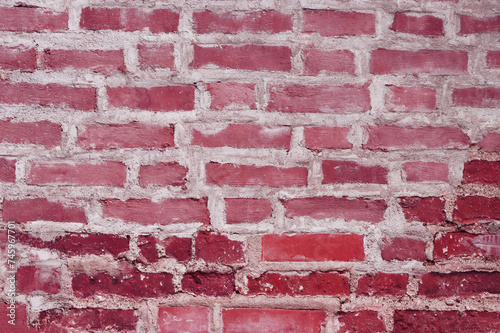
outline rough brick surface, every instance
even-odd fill
[[[386,295],[401,296],[406,294],[406,288],[408,281],[408,276],[404,274],[397,274],[379,273],[381,272],[373,274],[369,273],[361,277],[358,281],[357,294],[360,295]]]
[[[419,162],[408,162],[403,165],[403,170],[406,176],[406,180],[412,182],[448,182],[449,168],[448,164],[444,163],[434,162]]]
[[[347,136],[350,128],[340,127],[331,127],[321,126],[319,127],[307,127],[304,129],[305,141],[305,146],[310,149],[314,150],[331,149],[348,149],[352,147],[352,143],[348,142]]]
[[[500,220],[500,198],[476,196],[467,196],[463,197],[458,197],[455,206],[453,214],[453,221],[460,223],[468,223],[481,222],[495,220]]]
[[[160,45],[137,45],[139,61],[141,69],[154,68],[167,68],[174,69],[175,62],[174,53],[174,44],[164,44]]]
[[[6,70],[17,70],[17,69],[29,71],[34,70],[36,66],[36,51],[34,48],[20,47],[0,47],[0,68]]]
[[[51,11],[46,9],[33,7],[25,7],[22,6],[18,7],[0,7],[0,16],[4,18],[0,24],[0,30],[6,31],[23,32],[59,31],[60,30],[64,30],[68,28],[68,12],[61,12]]]
[[[194,106],[194,90],[192,87],[172,86],[166,86],[164,87],[143,88],[131,87],[109,87],[107,90],[109,97],[109,105],[115,107],[127,107],[133,109],[138,109],[154,111],[165,111],[188,110],[192,110]]]
[[[419,287],[419,293],[428,297],[434,298],[439,297],[449,297],[466,296],[479,295],[483,293],[498,294],[500,293],[500,272],[456,272],[454,273],[445,274],[437,273],[430,273],[423,275]]]
[[[433,88],[419,87],[409,87],[389,86],[386,96],[386,106],[389,111],[398,112],[430,111],[436,109],[436,92]]]
[[[421,240],[401,237],[390,239],[384,238],[381,250],[381,255],[383,259],[388,261],[395,260],[412,260],[425,261],[425,242]]]
[[[437,236],[434,243],[434,260],[444,259],[452,257],[492,257],[490,258],[500,257],[500,236],[497,234],[480,234],[478,235],[461,232],[455,232]]]
[[[44,198],[37,198],[35,199],[7,200],[4,201],[2,215],[4,221],[25,222],[41,220],[60,222],[75,222],[86,223],[86,216],[83,207],[69,203],[63,203],[55,201],[50,201]]]
[[[28,294],[33,292],[40,291],[50,294],[55,294],[59,292],[60,288],[59,278],[60,274],[59,269],[54,268],[50,268],[30,266],[22,266],[17,269],[16,278],[17,289],[20,294]]]
[[[183,331],[205,333],[209,333],[209,309],[202,307],[172,307],[166,308],[164,307],[159,309],[158,316],[159,332],[164,333],[175,333]]]
[[[16,165],[15,167],[16,162],[15,160],[0,158],[0,181],[3,182],[14,182],[16,179],[15,171],[16,169]]]
[[[323,36],[338,36],[375,35],[375,15],[369,13],[349,12],[321,10],[305,10],[303,14],[304,16],[304,24],[303,28],[304,32],[313,33],[318,33]]]
[[[394,16],[394,20],[391,26],[391,30],[398,32],[411,34],[420,35],[427,37],[444,36],[443,20],[437,17],[430,15],[415,16],[410,13],[396,13]]]
[[[47,121],[35,122],[22,122],[0,121],[0,138],[1,142],[20,144],[37,144],[52,147],[59,145],[61,141],[61,125]]]
[[[126,67],[124,61],[123,51],[119,50],[108,51],[100,50],[85,51],[63,50],[46,50],[42,55],[42,68],[50,70],[62,70],[68,68],[72,68],[77,70],[86,69],[96,72],[102,72],[108,74],[114,71],[125,71]]]
[[[494,108],[500,106],[500,88],[490,87],[485,88],[465,88],[455,89],[452,96],[453,104],[459,106],[477,107],[486,108]]]
[[[267,218],[271,217],[273,212],[271,204],[268,200],[264,199],[240,198],[225,198],[226,208],[226,219],[227,223],[231,224],[236,223],[252,223],[259,222]]]
[[[312,48],[304,50],[304,59],[305,73],[309,75],[317,75],[321,72],[332,73],[339,73],[346,72],[344,73],[354,74],[355,70],[354,59],[354,55],[351,51],[345,50],[332,50],[334,51],[327,50],[313,49]]]
[[[368,183],[387,184],[387,169],[380,166],[367,166],[351,161],[323,161],[322,167],[323,171],[323,184],[338,183]]]
[[[443,198],[435,197],[402,197],[399,201],[405,216],[408,221],[418,221],[428,223],[438,223],[446,221],[445,208],[445,202]]]
[[[371,311],[346,312],[340,313],[338,319],[340,324],[340,328],[338,332],[346,333],[351,332],[369,333],[376,332],[385,332],[386,330],[385,324],[376,311]]]

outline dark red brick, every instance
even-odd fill
[[[445,199],[438,197],[403,197],[399,199],[399,203],[403,210],[405,217],[408,221],[415,221],[427,223],[440,223],[446,221],[446,215],[444,210],[445,206]]]
[[[195,255],[197,259],[202,259],[206,262],[210,263],[233,264],[245,262],[244,247],[242,242],[231,240],[226,236],[221,234],[202,231],[200,231],[196,237],[195,242]]]
[[[233,274],[204,273],[200,272],[195,272],[184,275],[182,282],[182,287],[183,291],[195,294],[195,295],[216,296],[220,297],[225,296],[232,296],[235,292],[235,279]]]
[[[401,296],[405,295],[408,282],[408,274],[393,274],[378,272],[376,273],[369,273],[362,276],[358,281],[358,285],[356,293],[357,295],[374,296],[388,295],[393,296]]]

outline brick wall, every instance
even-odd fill
[[[7,227],[15,223],[17,303],[16,332],[496,332],[500,331],[500,12],[497,0],[255,1],[223,1],[27,0],[23,2],[0,0],[0,174],[1,282],[6,286],[0,297],[1,328],[14,331],[7,323],[8,306]]]

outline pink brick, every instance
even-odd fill
[[[181,186],[185,185],[188,168],[181,165],[176,162],[162,162],[155,165],[144,165],[140,167],[139,174],[139,184],[144,187],[148,185],[156,185],[165,186],[169,185],[176,186]]]
[[[86,111],[96,110],[96,89],[89,87],[83,88],[54,84],[50,84],[14,83],[4,81],[0,83],[0,103],[7,104],[22,104],[31,105],[54,106],[65,108],[71,108]]]
[[[467,15],[460,15],[460,29],[459,33],[462,34],[486,33],[493,32],[500,32],[500,15],[495,16],[483,17],[475,17]]]
[[[305,71],[305,75],[317,75],[321,72],[332,73],[342,73],[355,74],[354,54],[350,51],[346,50],[323,50],[311,48],[306,48],[303,52]]]
[[[323,179],[322,184],[347,183],[366,183],[387,184],[387,180],[388,170],[381,166],[368,166],[351,161],[332,161],[328,160],[322,162]]]
[[[173,70],[175,66],[174,57],[174,44],[162,44],[158,45],[137,45],[138,51],[139,63],[141,69],[154,68],[156,67],[161,68],[168,68]]]
[[[385,201],[381,200],[372,200],[361,198],[351,198],[343,197],[339,198],[333,197],[310,197],[308,198],[298,198],[287,200],[283,202],[286,210],[286,217],[290,218],[304,216],[309,216],[316,219],[337,218],[341,218],[347,220],[356,220],[374,222],[379,222],[383,220],[383,216],[387,205]]]
[[[19,69],[23,71],[34,71],[36,67],[36,49],[32,48],[24,47],[6,47],[0,46],[0,69],[9,70],[17,70]]]
[[[134,109],[139,109],[153,111],[163,111],[192,110],[194,107],[194,87],[184,86],[164,86],[162,87],[143,88],[137,87],[108,87],[107,91],[109,98],[109,104],[113,107],[126,107]]]
[[[16,178],[15,172],[16,170],[16,160],[7,159],[3,158],[0,158],[0,182],[11,182],[9,183],[15,182]]]
[[[473,196],[463,196],[457,198],[453,215],[453,221],[459,223],[472,223],[481,222],[500,221],[500,198],[493,197]]]
[[[361,86],[347,85],[343,86],[313,85],[308,86],[302,85],[288,85],[286,86],[272,86],[270,93],[270,100],[267,106],[268,111],[288,112],[293,113],[355,113],[368,111],[371,108],[369,92],[367,86]]]
[[[383,243],[381,247],[381,255],[383,260],[391,261],[392,260],[409,260],[426,261],[425,250],[425,241],[416,239],[401,237],[396,237],[391,239],[384,238]]]
[[[483,108],[496,108],[500,107],[500,88],[488,87],[486,88],[468,88],[454,89],[452,95],[453,105],[458,106],[478,107]]]
[[[424,37],[431,37],[444,36],[443,20],[437,17],[430,15],[415,16],[413,13],[409,13],[410,15],[403,13],[395,13],[393,22],[391,26],[391,30],[398,32],[426,36]]]
[[[394,112],[432,111],[436,109],[436,92],[434,89],[422,87],[411,87],[389,86],[386,96],[386,106],[389,111]]]
[[[396,50],[378,49],[373,51],[370,61],[370,72],[374,74],[416,74],[427,73],[435,75],[446,75],[467,73],[468,58],[467,53],[459,51],[430,50],[408,51]]]
[[[135,148],[154,149],[162,149],[174,146],[174,130],[173,126],[161,126],[149,124],[143,124],[134,122],[129,124],[107,124],[86,126],[79,134],[76,144],[86,149],[95,149],[99,150],[108,149]]]
[[[349,142],[347,138],[350,129],[347,127],[331,127],[322,126],[318,127],[305,127],[304,130],[305,141],[305,145],[308,149],[320,151],[324,149],[348,149],[352,148],[352,143]]]
[[[207,89],[212,97],[210,108],[214,110],[222,110],[228,107],[232,107],[241,108],[241,107],[253,109],[256,107],[255,102],[256,102],[255,91],[255,85],[250,83],[222,82],[214,83],[207,84]]]
[[[3,221],[25,222],[41,220],[59,222],[72,222],[87,223],[85,212],[83,208],[75,203],[51,201],[44,198],[37,198],[33,199],[5,200],[3,204]]]
[[[0,30],[6,31],[27,32],[55,31],[62,30],[66,30],[68,27],[68,12],[54,12],[43,8],[25,7],[0,7],[0,17],[2,17],[0,24]]]
[[[403,170],[406,176],[406,180],[410,182],[448,182],[449,167],[447,163],[432,162],[428,162],[417,161],[413,162],[408,162],[403,164]]]
[[[486,58],[487,67],[490,68],[500,68],[500,50],[496,50],[494,51],[488,51]]]
[[[500,161],[473,160],[465,163],[463,173],[463,183],[470,184],[476,184],[493,185],[500,186]]]
[[[409,222],[414,221],[422,222],[427,223],[440,223],[446,221],[445,206],[445,202],[444,198],[436,197],[401,197],[399,203],[403,210],[405,217]]]
[[[242,242],[229,239],[226,235],[215,233],[200,231],[196,237],[195,242],[195,255],[197,259],[201,259],[208,263],[232,264],[243,263],[245,262],[244,250],[244,246]]]
[[[199,33],[213,33],[236,34],[242,32],[249,32],[256,33],[260,32],[275,33],[283,32],[292,30],[292,15],[272,10],[252,12],[229,12],[217,13],[209,11],[197,12],[193,13],[195,31]]]
[[[286,332],[289,333],[300,333],[304,332],[313,333],[321,333],[321,327],[325,324],[326,318],[326,312],[317,310],[293,310],[271,309],[233,308],[235,309],[222,309],[222,328],[224,333],[253,333],[257,332],[276,333]]]
[[[46,121],[34,122],[13,122],[9,120],[0,120],[0,142],[5,142],[17,144],[37,144],[44,145],[48,147],[52,147],[60,145],[61,141],[61,135],[62,129],[60,124],[57,124]]]
[[[434,244],[434,260],[447,259],[451,257],[467,257],[496,258],[500,257],[500,235],[496,234],[482,234],[476,235],[463,232],[454,232],[436,236]]]
[[[358,285],[356,293],[357,295],[374,296],[390,295],[391,296],[402,296],[406,294],[406,289],[408,282],[408,274],[393,274],[378,272],[376,273],[369,273],[362,276],[358,281]]]
[[[35,162],[28,167],[26,182],[29,184],[58,184],[81,185],[114,186],[123,186],[126,179],[126,167],[123,163],[114,161],[104,161],[95,164],[85,163],[76,163],[71,164],[67,163]]]
[[[350,312],[340,312],[339,315],[340,329],[336,332],[343,333],[347,333],[354,332],[365,333],[386,332],[386,328],[384,323],[377,312],[369,310],[364,311]]]
[[[89,51],[69,50],[45,50],[42,54],[42,63],[41,67],[44,69],[55,70],[62,70],[68,68],[72,68],[78,70],[90,70],[94,72],[101,72],[106,74],[110,74],[114,71],[126,72],[126,67],[124,61],[124,55],[122,50],[93,50]]]
[[[207,207],[207,198],[197,199],[188,198],[186,199],[169,199],[159,202],[155,202],[145,199],[131,199],[124,201],[116,199],[108,199],[103,201],[103,216],[110,218],[117,218],[127,222],[133,222],[145,225],[156,224],[167,225],[173,223],[187,223],[194,222],[209,223],[209,213]]]
[[[273,234],[262,235],[262,247],[261,258],[265,261],[297,261],[301,262],[314,261],[362,261],[365,259],[364,248],[364,236],[355,234],[299,234],[295,235]]]
[[[304,21],[303,32],[312,33],[316,32],[323,36],[334,37],[364,35],[375,35],[375,15],[370,13],[351,12],[347,12],[328,10],[309,10],[307,9],[303,11],[304,17]]]
[[[291,71],[291,51],[288,47],[282,46],[254,45],[246,45],[240,46],[224,45],[216,47],[203,47],[195,44],[194,49],[194,59],[191,65],[194,68],[201,68],[205,66],[216,66],[220,68],[249,70],[284,71]]]
[[[430,298],[449,297],[464,297],[477,296],[483,293],[500,294],[500,272],[474,272],[455,272],[447,274],[431,272],[423,275],[419,284],[419,294]]]
[[[160,307],[158,313],[158,318],[159,332],[164,333],[192,332],[203,333],[209,333],[210,324],[209,320],[210,312],[208,308],[204,307]]]
[[[57,294],[60,289],[60,281],[59,283],[60,273],[59,269],[54,268],[30,266],[22,266],[17,268],[16,279],[17,291],[22,294],[29,294],[38,291],[42,291],[48,294]]]
[[[191,144],[206,147],[223,147],[225,146],[237,148],[266,148],[289,149],[291,138],[291,128],[287,126],[265,126],[245,124],[230,124],[223,129],[213,128],[208,125],[195,127],[193,130],[193,138]]]
[[[271,166],[237,165],[233,164],[221,164],[212,162],[206,165],[207,184],[212,185],[225,186],[223,185],[243,187],[244,186],[267,186],[271,187],[292,186],[306,186],[308,172],[306,168],[300,167],[283,168]]]
[[[414,128],[385,125],[387,126],[371,127],[367,127],[368,141],[362,146],[371,150],[402,149],[408,149],[412,148],[417,149],[447,148],[462,149],[467,148],[470,143],[470,139],[460,128],[454,127],[426,127]]]
[[[167,33],[177,31],[179,20],[179,14],[167,9],[156,9],[148,12],[134,8],[94,8],[88,7],[82,9],[80,27],[87,30],[111,30],[134,31],[148,29],[153,33]]]
[[[478,146],[484,150],[494,151],[499,150],[500,150],[500,133],[488,133],[481,142],[478,143]]]
[[[239,223],[255,223],[271,217],[273,210],[270,201],[266,199],[240,198],[225,198],[226,206],[225,205],[226,218],[226,223],[230,224]]]

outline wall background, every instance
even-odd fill
[[[500,43],[500,8],[497,1],[307,1],[83,1],[35,1],[17,2],[2,0],[0,11],[0,177],[2,258],[7,258],[9,222],[15,222],[17,250],[17,332],[85,332],[385,332],[500,332],[500,223]],[[0,278],[5,284],[0,311],[3,328],[12,329],[7,323],[8,267],[2,263]]]

